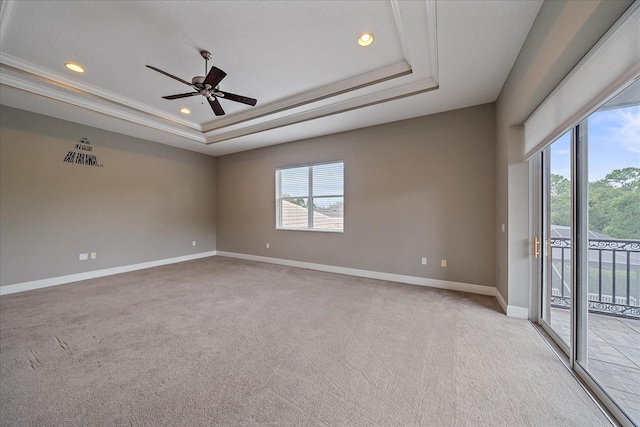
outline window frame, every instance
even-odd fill
[[[293,231],[304,231],[334,233],[344,233],[344,204],[345,200],[344,171],[345,162],[342,160],[331,161],[316,163],[282,167],[276,168],[275,173],[275,190],[276,230]],[[313,168],[317,166],[328,165],[333,164],[342,164],[342,194],[321,195],[317,196],[313,196]],[[338,198],[342,199],[343,213],[342,229],[314,228],[314,205],[313,201],[316,199],[326,199],[329,198]],[[281,171],[292,169],[300,169],[307,168],[308,174],[308,189],[306,195],[296,196],[282,197],[281,188],[282,190]],[[289,199],[307,199],[307,228],[295,227],[286,227],[282,226],[282,201]]]

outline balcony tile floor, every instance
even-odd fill
[[[628,319],[589,313],[588,322],[588,370],[592,375],[633,419],[636,423],[640,423],[640,319]],[[553,328],[565,342],[569,341],[570,331],[569,310],[557,308],[551,308],[551,324]]]

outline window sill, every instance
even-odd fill
[[[343,234],[345,230],[341,230],[319,229],[297,228],[282,228],[276,227],[277,232],[278,231],[292,231],[311,232],[330,233]]]

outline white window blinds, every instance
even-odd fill
[[[636,1],[614,25],[524,123],[525,133],[524,155],[527,161],[555,139],[596,109],[609,98],[622,90],[640,76],[640,2]]]
[[[276,170],[276,228],[281,229],[335,231],[343,231],[344,225],[344,163],[340,162],[281,169]]]

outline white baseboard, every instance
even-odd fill
[[[516,318],[527,319],[529,318],[529,312],[528,308],[518,307],[520,306],[507,305],[506,301],[499,291],[496,288],[496,297],[502,309],[508,317],[512,317]]]
[[[388,273],[306,262],[244,254],[221,251],[210,251],[201,253],[148,262],[87,272],[8,285],[0,286],[0,296],[20,292],[53,286],[149,268],[218,255],[228,257],[308,269],[360,277],[424,286],[484,295],[496,297],[501,307],[507,316],[511,317],[527,319],[529,309],[521,307],[507,305],[503,297],[496,288],[488,286],[434,279]]]
[[[276,258],[221,251],[217,251],[217,255],[227,257],[268,263],[308,269],[354,276],[410,284],[465,292],[491,296],[495,296],[496,288],[488,286],[457,282],[434,279],[380,272],[342,267]]]
[[[511,317],[523,319],[528,319],[529,317],[529,309],[527,308],[517,306],[509,305],[507,308],[506,313],[508,317]]]
[[[508,312],[508,307],[506,302],[504,298],[498,290],[496,287],[496,298],[500,305],[504,313],[507,314]]]
[[[20,292],[42,288],[64,284],[79,281],[139,270],[170,264],[208,257],[217,255],[215,251],[201,253],[148,262],[98,270],[51,278],[20,283],[2,286],[0,288],[0,296]]]

